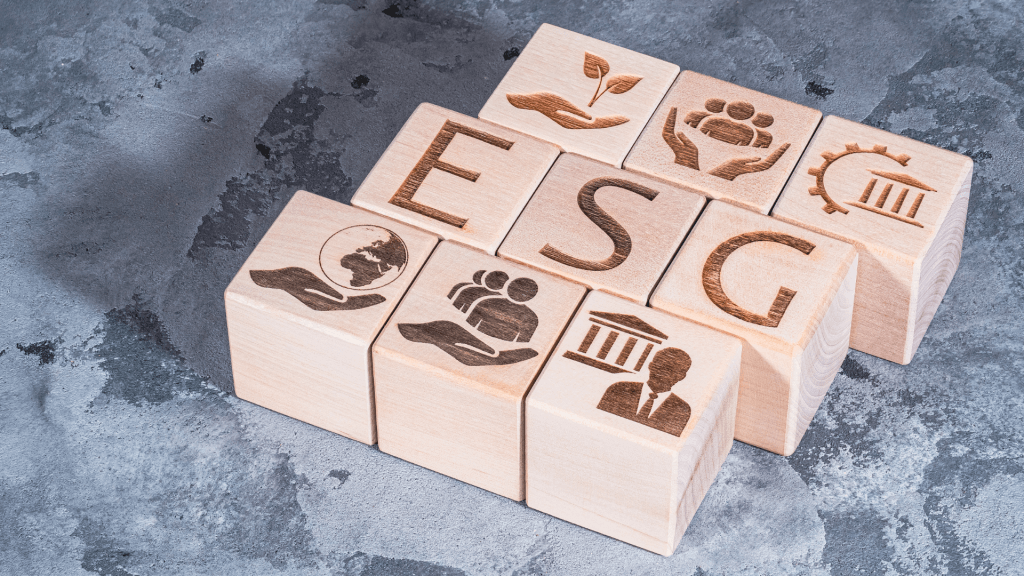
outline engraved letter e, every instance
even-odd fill
[[[726,259],[738,248],[754,242],[773,242],[789,246],[807,255],[816,247],[809,242],[786,234],[773,232],[752,232],[736,236],[719,245],[711,254],[705,263],[702,274],[702,282],[706,293],[713,303],[726,313],[747,322],[768,327],[777,327],[797,292],[786,287],[781,287],[766,316],[758,315],[739,306],[725,294],[721,281],[722,268]]]
[[[458,167],[441,160],[440,157],[457,133],[477,139],[508,151],[513,146],[512,142],[460,124],[447,120],[424,154],[389,202],[395,205],[459,228],[463,227],[468,220],[425,205],[413,200],[414,195],[432,169],[438,169],[473,182],[479,178],[480,173]]]

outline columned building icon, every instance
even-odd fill
[[[668,336],[634,315],[600,312],[590,312],[591,326],[576,351],[568,350],[562,355],[572,360],[612,373],[636,373],[642,370],[656,345],[661,345]]]
[[[870,172],[878,178],[871,178],[858,202],[845,202],[849,205],[919,227],[924,228],[915,218],[925,196],[925,191],[935,193],[935,189],[907,174],[871,170]],[[878,184],[879,178],[890,181],[885,183],[877,200],[872,201],[873,194]],[[894,188],[894,183],[903,187],[901,191],[897,194],[889,207],[885,206]],[[911,189],[920,190],[912,200],[908,196]],[[906,207],[904,214],[899,213]]]

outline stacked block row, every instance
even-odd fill
[[[731,447],[733,438],[787,456],[795,450],[850,347],[899,363],[910,362],[958,266],[972,169],[969,158],[806,108],[587,37],[544,24],[475,119],[426,103],[417,108],[347,206],[299,191],[231,282],[225,294],[236,393],[239,397],[368,444],[391,454],[646,549],[671,555]]]

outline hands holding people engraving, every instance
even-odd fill
[[[486,336],[508,342],[529,342],[538,326],[538,316],[523,303],[537,295],[538,285],[533,279],[518,278],[509,282],[509,276],[505,272],[480,270],[475,273],[472,282],[464,282],[454,286],[447,296],[459,313],[468,313],[466,323]],[[433,344],[463,364],[473,366],[514,364],[534,357],[539,353],[529,348],[497,351],[460,324],[449,321],[434,321],[421,324],[399,324],[398,328],[403,337],[414,342]]]
[[[740,157],[731,159],[706,172],[712,175],[730,181],[741,175],[759,172],[770,169],[783,155],[790,148],[790,143],[785,143],[763,159],[759,157]],[[677,108],[673,107],[668,114],[663,129],[662,136],[675,155],[675,163],[699,171],[699,151],[697,145],[682,131],[676,132]],[[715,132],[700,130],[714,139],[736,145],[724,137],[719,137]],[[760,142],[771,141],[770,134],[765,138],[761,138]]]

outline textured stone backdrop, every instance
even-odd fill
[[[1021,574],[1024,554],[1024,298],[1024,4],[1017,2],[683,2],[280,0],[256,2],[94,0],[74,2],[0,0],[0,574],[154,574],[515,575],[568,574]],[[474,116],[540,23],[550,22],[717,77],[972,156],[976,165],[962,264],[913,364],[903,367],[852,351],[796,454],[787,459],[737,443],[674,557],[658,557],[238,400],[232,394],[221,291],[295,190],[302,188],[346,202],[417,104],[425,100]]]

